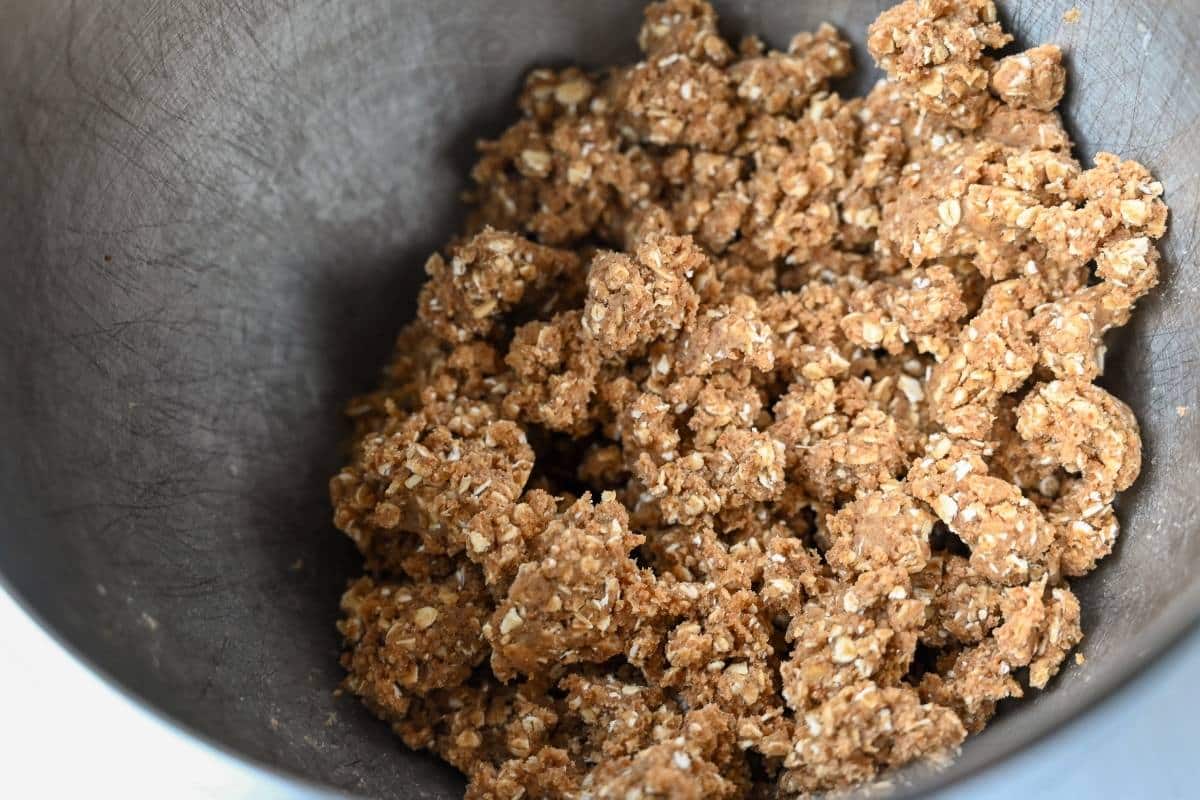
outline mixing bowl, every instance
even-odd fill
[[[8,590],[82,659],[180,726],[246,760],[294,776],[298,795],[320,785],[391,797],[457,797],[461,779],[429,757],[408,752],[351,698],[332,695],[341,675],[334,622],[339,592],[361,563],[348,540],[332,530],[325,485],[340,460],[340,403],[373,384],[399,327],[412,314],[423,261],[461,221],[457,203],[477,136],[496,134],[512,118],[514,93],[528,67],[577,61],[596,66],[633,59],[642,2],[319,0],[0,0],[0,572]],[[1076,586],[1084,607],[1086,665],[1068,667],[1050,690],[1010,709],[945,772],[910,775],[911,787],[927,790],[1006,757],[1112,693],[1171,645],[1195,621],[1200,605],[1200,323],[1200,272],[1193,259],[1200,199],[1200,83],[1191,72],[1200,29],[1192,4],[1166,0],[1002,2],[1002,15],[1023,46],[1051,40],[1064,45],[1072,73],[1065,112],[1083,158],[1105,149],[1142,160],[1162,179],[1173,214],[1160,287],[1110,347],[1106,384],[1138,412],[1147,448],[1143,477],[1121,500],[1122,536],[1117,553]],[[861,90],[878,77],[861,45],[866,25],[888,3],[780,0],[718,2],[727,33],[764,32],[779,47],[796,31],[829,19],[856,41],[860,75],[847,89]],[[1062,21],[1072,4],[1083,12],[1076,25]]]

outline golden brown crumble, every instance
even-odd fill
[[[431,750],[467,775],[474,800],[793,797],[850,787],[919,758],[944,758],[989,721],[999,701],[1046,686],[1082,638],[1079,603],[1068,584],[1113,550],[1119,527],[1112,502],[1139,474],[1142,442],[1131,409],[1092,382],[1104,372],[1105,333],[1128,322],[1134,306],[1158,281],[1156,241],[1166,230],[1163,188],[1142,165],[1101,152],[1087,169],[1077,161],[1056,110],[1067,80],[1060,49],[1048,44],[998,59],[994,51],[1008,43],[991,0],[908,0],[883,13],[868,31],[868,49],[888,75],[863,98],[840,98],[828,84],[852,70],[849,44],[828,24],[775,52],[753,36],[732,47],[704,0],[662,0],[646,8],[639,63],[593,74],[577,68],[533,70],[517,100],[522,118],[494,140],[480,142],[464,235],[428,260],[417,319],[402,331],[381,389],[352,401],[353,456],[331,483],[336,523],[363,553],[365,572],[341,598],[346,684],[412,748]]]
[[[1061,63],[1062,53],[1057,45],[1044,45],[999,60],[993,68],[990,80],[990,88],[995,95],[1009,105],[1017,108],[1026,107],[1041,111],[1052,111],[1062,98],[1065,88],[1066,72]]]

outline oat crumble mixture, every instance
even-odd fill
[[[714,10],[702,0],[664,0],[646,8],[639,64],[596,72],[539,69],[527,76],[517,124],[478,149],[466,232],[428,260],[417,320],[402,331],[382,388],[352,402],[353,460],[330,482],[336,523],[363,552],[366,572],[341,599],[346,685],[410,747],[432,751],[469,776],[468,798],[780,798],[847,789],[918,758],[944,758],[987,723],[999,702],[1045,686],[1081,639],[1079,602],[1069,586],[1112,550],[1119,528],[1112,501],[1140,472],[1140,430],[1128,406],[1092,382],[1103,372],[1105,331],[1127,323],[1135,303],[1154,286],[1167,213],[1161,186],[1142,165],[1102,152],[1087,169],[1077,161],[1056,110],[1066,79],[1059,48],[1049,44],[1001,58],[993,52],[1009,43],[990,0],[909,0],[885,12],[868,30],[869,51],[888,76],[861,99],[832,94],[828,82],[852,71],[849,46],[830,25],[796,36],[782,53],[751,36],[733,47],[718,35]]]

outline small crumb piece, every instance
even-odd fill
[[[1062,98],[1065,88],[1066,72],[1062,64],[1062,52],[1057,45],[1044,45],[998,60],[991,73],[990,86],[997,97],[1012,106],[1030,108],[1041,111],[1049,111],[1055,108]]]
[[[955,3],[936,0],[907,0],[882,13],[868,30],[868,49],[890,78],[911,89],[919,107],[958,128],[970,130],[980,126],[986,110],[988,75],[983,63],[983,51],[1002,47],[1011,40],[998,23],[993,0],[961,0]]]
[[[603,252],[594,259],[588,274],[588,294],[582,317],[583,328],[596,343],[605,358],[617,358],[640,346],[661,338],[672,338],[696,317],[698,298],[690,282],[691,278],[706,266],[707,259],[689,238],[651,234],[639,242],[634,259],[616,252]]]
[[[572,253],[540,246],[513,234],[487,229],[463,244],[452,248],[446,258],[437,253],[428,260],[426,269],[429,279],[423,286],[419,300],[421,319],[438,335],[450,342],[461,342],[492,332],[496,319],[521,304],[529,290],[542,288],[578,266],[578,257]]]

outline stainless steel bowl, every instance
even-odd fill
[[[371,795],[453,798],[462,786],[450,770],[403,748],[353,701],[330,694],[341,677],[332,622],[342,584],[359,565],[351,546],[330,527],[324,482],[338,464],[338,406],[351,392],[370,386],[400,324],[411,314],[423,260],[459,223],[456,202],[477,135],[497,133],[512,114],[514,90],[529,66],[577,61],[598,65],[633,59],[641,2],[443,0],[273,3],[226,0],[0,0],[0,571],[9,590],[82,658],[180,726],[268,769]],[[1006,20],[1024,45],[1055,40],[1066,47],[1072,72],[1066,112],[1083,157],[1105,148],[1144,161],[1162,178],[1173,213],[1161,287],[1111,347],[1107,383],[1139,413],[1148,453],[1143,477],[1121,502],[1124,530],[1118,552],[1077,586],[1085,609],[1087,665],[1067,669],[1051,690],[1010,710],[945,773],[911,775],[917,789],[939,786],[1010,755],[1112,693],[1171,645],[1200,613],[1200,324],[1200,272],[1193,259],[1200,195],[1200,83],[1191,65],[1200,37],[1195,4],[1176,0],[1033,0],[1002,4]],[[883,2],[743,0],[717,3],[729,32],[763,31],[781,45],[792,32],[830,19],[858,41]],[[1083,11],[1078,25],[1061,21],[1072,4]],[[863,68],[857,89],[877,77]]]

